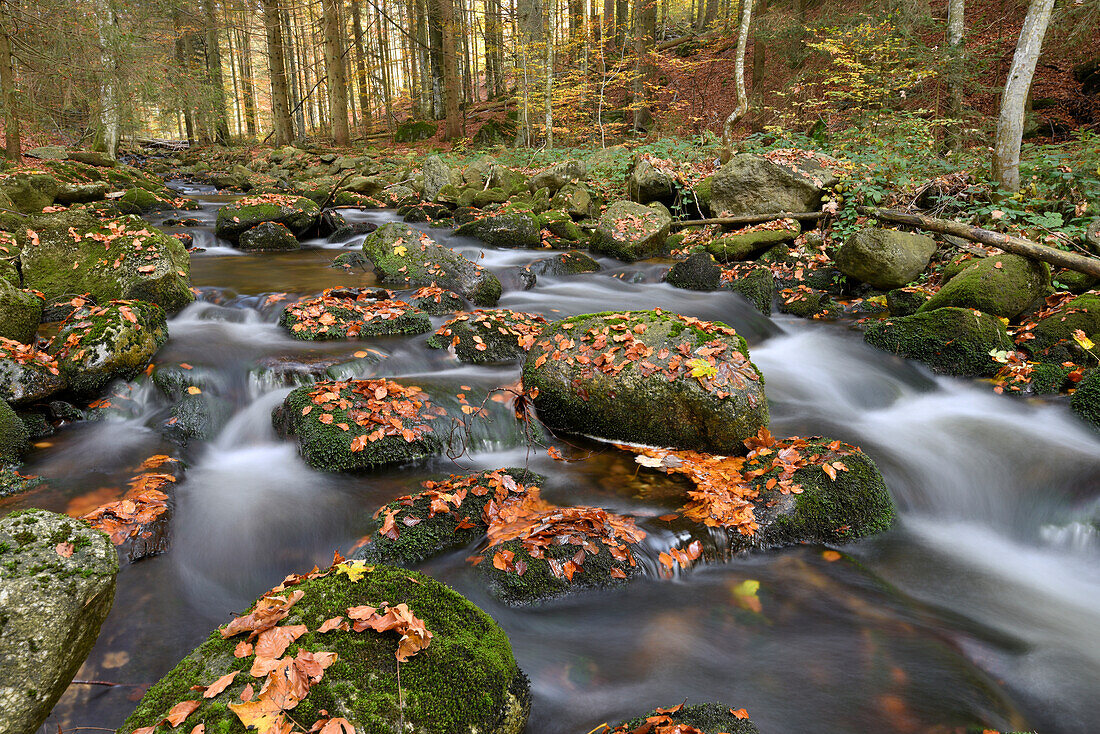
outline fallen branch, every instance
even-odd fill
[[[881,220],[903,224],[938,233],[951,235],[1001,249],[1010,253],[1096,277],[1100,277],[1100,259],[1069,252],[1033,242],[1029,240],[948,220],[887,209],[877,209],[861,207],[859,212]]]
[[[784,219],[794,219],[800,221],[815,221],[826,216],[823,212],[781,212],[772,214],[754,215],[748,215],[692,220],[673,221],[671,225],[672,230],[696,226],[719,225],[750,225]]]

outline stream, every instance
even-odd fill
[[[826,435],[860,446],[879,464],[901,513],[891,532],[832,553],[813,545],[729,558],[665,578],[656,573],[656,554],[677,540],[660,522],[647,522],[646,577],[619,589],[584,593],[530,608],[509,609],[482,590],[460,551],[431,560],[422,569],[470,598],[502,625],[533,688],[529,734],[580,734],[660,706],[717,701],[746,709],[762,733],[946,732],[970,725],[1069,734],[1096,732],[1100,718],[1100,537],[1100,438],[1072,416],[1067,405],[994,395],[990,386],[945,378],[864,345],[858,333],[839,326],[759,314],[733,292],[685,292],[659,282],[668,265],[600,260],[604,271],[567,278],[540,277],[533,290],[521,290],[513,271],[547,252],[496,249],[419,224],[435,239],[498,273],[506,289],[498,306],[557,318],[591,311],[657,308],[728,323],[749,340],[752,357],[766,378],[774,435]],[[125,686],[72,685],[42,729],[120,726],[144,691],[211,632],[288,574],[328,565],[335,549],[347,553],[377,507],[441,475],[525,464],[548,477],[542,495],[555,503],[592,505],[651,519],[677,508],[680,480],[637,467],[631,454],[572,439],[593,453],[583,461],[555,462],[542,452],[484,442],[455,463],[443,456],[415,466],[348,476],[314,472],[298,457],[295,444],[275,437],[269,414],[293,386],[315,380],[315,364],[340,363],[341,377],[403,377],[425,386],[457,383],[490,390],[518,380],[520,366],[473,367],[425,346],[427,335],[322,343],[296,341],[275,323],[281,306],[269,294],[309,295],[335,285],[376,286],[372,275],[330,269],[332,256],[357,247],[362,236],[342,245],[310,240],[299,253],[244,254],[215,239],[212,225],[218,207],[233,198],[189,190],[202,204],[200,226],[165,228],[193,235],[192,280],[201,298],[170,320],[170,342],[155,359],[158,364],[187,362],[233,404],[234,414],[216,438],[187,448],[187,472],[176,488],[169,552],[122,567],[113,610],[77,679],[118,682]],[[24,471],[49,478],[49,486],[15,503],[83,513],[112,498],[145,457],[174,450],[159,430],[169,403],[147,380],[134,385],[137,416],[69,426],[36,445]],[[344,212],[350,221],[392,221],[393,212]],[[760,582],[756,597],[743,593],[747,579]],[[369,348],[371,360],[351,356]]]

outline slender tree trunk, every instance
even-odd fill
[[[235,53],[234,35],[230,24],[230,20],[227,16],[225,23],[228,59],[233,92],[232,101],[233,115],[236,121],[237,136],[244,136],[244,127],[242,105],[240,104],[241,94],[237,60],[239,55]]]
[[[242,97],[247,135],[254,138],[257,134],[257,115],[254,84],[254,74],[252,65],[251,36],[252,19],[246,10],[242,15],[243,24],[238,35],[239,68],[241,69],[242,83]]]
[[[351,8],[355,48],[355,69],[356,83],[358,91],[362,122],[364,129],[369,129],[371,124],[371,112],[368,88],[364,43],[360,4],[358,0],[351,0]]]
[[[116,10],[112,0],[101,0],[98,15],[98,28],[102,68],[100,84],[101,121],[103,126],[105,151],[110,158],[116,158],[120,138],[121,116],[119,93],[117,77],[117,52],[118,34]]]
[[[630,9],[628,0],[615,0],[615,15],[616,19],[615,26],[615,47],[619,49],[624,49],[630,24]]]
[[[753,0],[741,0],[741,8],[738,41],[736,49],[735,70],[736,103],[734,109],[726,119],[723,126],[723,139],[724,157],[728,158],[732,150],[734,128],[749,110],[749,105],[745,85],[744,60],[751,23],[752,5]]]
[[[949,145],[958,145],[962,143],[961,124],[963,109],[961,81],[962,72],[963,40],[965,29],[964,17],[965,9],[965,0],[948,0],[947,43],[951,62],[948,77],[948,90],[949,104],[948,117],[954,121],[948,128],[945,142]]]
[[[387,129],[391,128],[393,118],[392,101],[392,74],[390,48],[390,39],[387,27],[387,22],[380,14],[377,20],[380,55],[381,87],[384,107],[385,121]]]
[[[203,7],[205,32],[207,73],[212,94],[214,139],[221,144],[228,143],[229,133],[225,94],[217,19],[215,8],[215,0],[203,0]]]
[[[290,112],[284,43],[282,34],[281,11],[278,0],[262,0],[267,44],[267,51],[271,88],[272,110],[276,143],[282,145],[290,143],[293,139],[293,127]]]
[[[542,78],[541,59],[544,52],[541,45],[545,38],[544,18],[545,6],[542,0],[518,0],[516,18],[518,31],[516,40],[520,63],[518,72],[521,91],[520,104],[520,116],[516,140],[517,146],[529,146],[533,141],[534,94],[533,90]]]
[[[706,0],[705,14],[700,6],[701,18],[701,22],[696,29],[701,32],[708,28],[717,20],[719,9],[719,4],[718,0]],[[797,0],[800,2],[805,2],[805,0]],[[703,0],[699,0],[701,5]]]
[[[548,23],[545,62],[544,116],[546,149],[553,149],[553,105],[554,59],[554,47],[557,13],[556,0],[550,0],[548,12]]]
[[[1020,152],[1026,104],[1035,69],[1054,5],[1054,0],[1032,0],[1023,24],[1002,97],[993,150],[993,177],[1005,190],[1014,192],[1019,189],[1019,172]]]
[[[21,161],[21,139],[15,71],[11,47],[11,35],[14,25],[9,14],[9,0],[0,0],[0,93],[4,107],[5,135],[6,139],[5,155],[10,161]]]
[[[651,120],[648,97],[647,85],[652,81],[653,67],[648,57],[655,44],[656,32],[657,0],[635,0],[636,17],[635,24],[635,47],[636,63],[633,100],[633,127],[635,131],[644,131],[649,127]]]
[[[339,0],[322,0],[324,43],[324,61],[327,80],[328,103],[334,141],[337,146],[347,146],[350,142],[347,100],[347,81],[345,73],[343,40],[344,30],[340,15]]]

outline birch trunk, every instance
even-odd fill
[[[994,179],[1007,191],[1016,192],[1019,188],[1019,160],[1026,104],[1035,69],[1054,5],[1054,0],[1032,0],[1023,24],[1002,97],[999,117],[995,137],[992,163]]]
[[[120,135],[120,114],[116,74],[117,64],[117,20],[113,3],[109,0],[101,0],[98,17],[99,23],[98,29],[101,52],[102,73],[100,88],[101,121],[103,126],[105,151],[111,158],[117,158],[117,152]]]
[[[740,22],[736,50],[735,69],[736,104],[734,109],[726,119],[723,126],[723,142],[724,154],[727,159],[732,150],[733,138],[733,131],[736,125],[749,111],[749,105],[745,85],[745,55],[751,23],[752,5],[753,0],[741,0]]]

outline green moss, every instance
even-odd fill
[[[574,558],[579,550],[577,545],[567,544],[546,546],[541,549],[543,557],[537,559],[525,550],[521,541],[512,540],[486,550],[482,561],[475,567],[493,594],[502,601],[512,606],[526,606],[595,588],[606,588],[625,584],[640,572],[640,568],[627,561],[616,560],[605,547],[597,543],[601,551],[595,555],[587,554],[583,563],[571,579],[553,574],[549,559],[563,563]],[[500,551],[513,552],[513,563],[526,563],[526,571],[521,575],[514,570],[504,572],[493,565],[493,556]],[[623,574],[624,578],[612,577],[612,568]]]
[[[709,703],[684,706],[675,713],[668,715],[674,722],[698,729],[703,734],[760,734],[757,728],[749,719],[740,719],[732,713],[733,707],[723,704]],[[648,718],[658,715],[656,709],[639,717],[624,722],[618,726],[628,731],[642,726]],[[669,707],[675,705],[670,701]]]
[[[1032,331],[1034,338],[1021,344],[1033,355],[1046,355],[1053,361],[1063,361],[1080,356],[1080,348],[1074,343],[1073,334],[1078,329],[1089,335],[1100,332],[1100,295],[1093,293],[1086,293],[1067,302],[1055,313],[1039,321]]]
[[[1065,386],[1072,369],[1061,365],[1043,362],[1035,365],[1030,375],[1029,392],[1036,395],[1053,394],[1060,393]]]
[[[1100,369],[1093,369],[1078,383],[1077,387],[1070,400],[1072,410],[1095,429],[1100,430]]]
[[[236,242],[241,234],[264,222],[272,222],[283,224],[296,236],[302,236],[315,225],[320,215],[320,211],[317,204],[307,198],[281,195],[262,195],[254,197],[248,197],[221,208],[218,212],[215,228],[217,235]]]
[[[414,307],[407,307],[395,318],[385,318],[377,317],[366,319],[363,313],[353,308],[346,308],[326,302],[323,313],[330,314],[335,321],[330,324],[320,324],[315,316],[305,320],[300,318],[300,314],[289,309],[284,309],[278,323],[288,329],[294,338],[309,341],[345,339],[349,338],[349,327],[357,324],[356,338],[362,339],[381,336],[412,335],[425,333],[431,329],[431,323],[427,314]],[[295,326],[300,323],[309,327],[295,330]],[[319,299],[310,299],[315,303]],[[349,303],[355,303],[353,298]]]
[[[887,319],[870,325],[863,337],[868,344],[900,356],[921,361],[937,372],[961,376],[991,376],[999,370],[999,364],[990,357],[990,350],[1012,350],[1013,344],[1000,320],[985,313],[961,308],[942,308],[909,316]]]
[[[761,266],[756,266],[746,271],[742,270],[727,283],[726,288],[742,295],[763,315],[770,315],[772,311],[772,305],[776,292],[774,276],[769,268]]]
[[[840,316],[840,307],[828,292],[817,290],[803,285],[794,289],[786,289],[780,293],[780,311],[803,318],[811,318],[829,320],[834,320]]]
[[[346,615],[347,607],[405,603],[434,635],[429,646],[400,665],[401,692],[397,684],[397,633],[354,632],[306,633],[288,648],[286,655],[293,656],[300,650],[337,652],[338,658],[291,715],[308,729],[324,710],[345,716],[364,734],[392,734],[400,717],[416,731],[426,734],[518,734],[523,725],[514,712],[505,717],[517,694],[524,695],[525,681],[515,662],[506,636],[490,617],[449,588],[417,572],[377,565],[357,583],[340,573],[306,581],[296,587],[305,593],[282,624],[303,624],[314,630],[329,617]],[[216,632],[158,683],[152,687],[119,731],[125,733],[154,724],[179,700],[203,700],[190,686],[208,683],[229,672],[248,668],[252,658],[236,659],[231,650],[242,637],[225,640]],[[217,698],[204,701],[188,722],[204,722],[209,730],[243,734],[246,730],[226,704],[236,700],[251,676],[241,675]]]
[[[17,461],[28,448],[28,434],[26,426],[7,402],[0,400],[0,465]]]
[[[1038,299],[1050,292],[1050,270],[1047,264],[1014,255],[1006,254],[994,257],[984,258],[964,270],[949,281],[918,310],[922,313],[945,307],[973,308],[997,316],[1012,318],[1018,315]]]
[[[789,227],[774,229],[760,229],[723,235],[705,244],[705,249],[719,260],[726,262],[750,260],[779,243],[791,242],[801,233],[801,227],[795,222]]]
[[[489,364],[513,361],[523,358],[527,352],[523,344],[529,344],[546,324],[545,319],[537,314],[529,314],[502,309],[498,310],[479,310],[472,313],[462,313],[447,322],[428,339],[428,347],[440,349],[453,347],[456,356],[460,361],[478,364]]]

